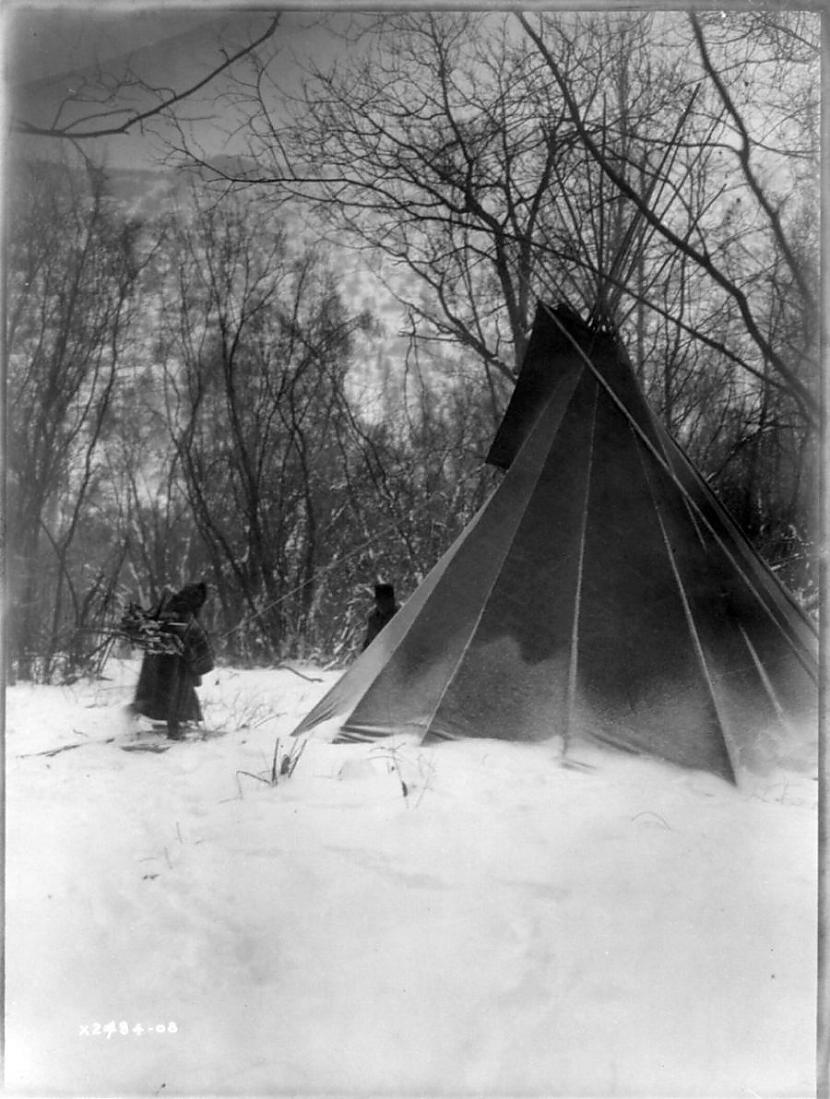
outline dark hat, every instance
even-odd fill
[[[374,585],[374,595],[377,600],[394,600],[395,596],[393,584],[380,582]]]

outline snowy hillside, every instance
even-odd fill
[[[308,741],[292,777],[268,783],[276,738],[286,736],[335,678],[331,673],[218,669],[201,688],[207,726],[225,734],[173,744],[164,752],[121,750],[137,741],[124,716],[139,665],[112,661],[104,681],[65,688],[14,686],[7,691],[7,1090],[12,1095],[273,1095],[806,1096],[814,1091],[816,782],[792,777],[741,793],[713,777],[585,747],[564,767],[552,747],[473,740],[425,749],[403,740],[374,748]]]

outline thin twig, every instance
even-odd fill
[[[307,738],[301,742],[301,743],[297,749],[292,748],[291,754],[289,758],[290,762],[288,771],[287,772],[287,777],[291,777],[293,774],[308,742],[308,738]]]
[[[660,814],[654,811],[647,810],[636,814],[631,818],[632,822],[643,816],[652,816],[659,820],[667,830],[673,830],[671,827]]]
[[[243,775],[264,783],[268,785],[274,785],[268,778],[243,770],[237,770],[236,773],[237,777]]]
[[[309,682],[323,682],[322,677],[309,676],[301,672],[287,664],[283,663],[280,663],[276,666],[278,670],[287,670],[301,678]]]
[[[111,737],[101,741],[96,740],[66,745],[39,752],[22,754],[16,758],[31,758],[41,756],[54,756],[60,753],[78,748],[87,744],[106,744],[111,743],[117,738]]]

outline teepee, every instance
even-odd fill
[[[294,732],[297,736],[324,722],[335,724],[340,739],[368,739],[413,732],[426,741],[464,736],[536,741],[557,738],[566,751],[581,736],[735,779],[740,771],[815,762],[817,632],[738,529],[684,454],[649,409],[616,337],[585,325],[570,309],[539,306],[520,376],[487,460],[507,470],[497,490],[388,625]]]

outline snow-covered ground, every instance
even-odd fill
[[[566,767],[553,747],[475,740],[424,748],[405,740],[374,747],[308,741],[292,777],[268,784],[275,749],[335,678],[333,673],[218,669],[201,688],[207,726],[226,734],[174,744],[162,753],[121,750],[135,738],[122,711],[138,675],[137,661],[110,661],[106,679],[65,688],[16,685],[7,691],[6,1088],[14,1096],[281,1096],[808,1096],[814,1091],[817,783],[789,776],[747,792],[705,775],[584,746]]]

